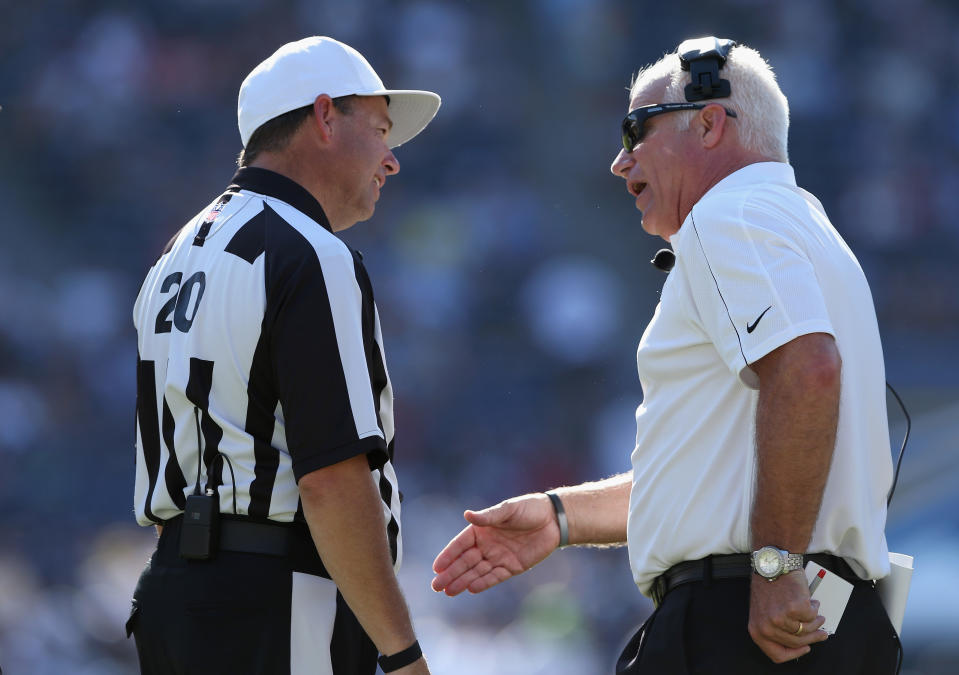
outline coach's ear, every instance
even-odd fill
[[[322,143],[328,143],[332,139],[334,131],[335,117],[340,113],[335,107],[330,96],[326,94],[321,94],[314,100],[312,120]]]
[[[712,149],[718,145],[722,138],[724,133],[727,116],[725,109],[719,104],[714,103],[705,105],[707,106],[699,111],[696,119],[700,126],[702,142],[705,149]]]

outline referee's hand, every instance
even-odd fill
[[[829,635],[820,628],[826,619],[818,614],[819,601],[810,599],[806,578],[803,570],[794,570],[771,582],[755,574],[752,575],[748,631],[753,640],[773,662],[780,663],[803,656],[809,652],[812,644],[826,640]]]
[[[552,504],[546,494],[538,493],[513,498],[481,511],[466,511],[463,516],[470,523],[442,550],[433,563],[433,569],[436,575],[431,584],[432,590],[454,596],[466,590],[472,593],[478,593],[529,569],[543,560],[559,546],[559,528]]]

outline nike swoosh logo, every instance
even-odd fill
[[[755,329],[760,321],[763,317],[773,306],[770,306],[766,308],[752,324],[747,324],[746,328],[747,332],[751,334]]]

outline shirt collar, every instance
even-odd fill
[[[721,180],[706,192],[694,206],[677,232],[672,235],[669,239],[670,244],[675,248],[684,232],[690,229],[686,225],[692,216],[693,210],[707,198],[717,195],[725,191],[762,183],[778,183],[796,187],[795,175],[793,167],[787,163],[777,162],[757,162],[738,169]]]
[[[746,166],[728,175],[707,191],[700,201],[706,197],[725,190],[760,183],[783,183],[795,187],[796,183],[793,167],[788,164],[780,162],[757,162]]]
[[[266,169],[255,167],[242,167],[236,173],[232,179],[228,190],[246,190],[278,199],[290,205],[309,217],[326,229],[332,232],[332,228],[319,202],[303,187],[294,181],[280,174]]]

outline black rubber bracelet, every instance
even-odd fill
[[[544,492],[550,499],[555,511],[560,532],[560,536],[559,547],[563,547],[569,545],[569,535],[568,522],[564,507],[560,498],[557,494],[551,491]]]
[[[378,662],[383,672],[388,673],[397,670],[413,663],[422,657],[422,651],[417,639],[410,647],[390,656],[382,655],[378,657]]]

